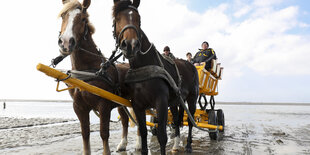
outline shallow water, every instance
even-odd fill
[[[197,129],[193,130],[193,154],[310,154],[310,106],[278,105],[240,105],[218,104],[215,108],[222,108],[225,114],[225,132],[218,141],[210,140],[208,133]],[[15,139],[20,139],[20,136],[13,136],[16,134],[11,134],[12,137],[5,137],[10,139],[0,138],[0,147],[6,149],[0,149],[0,154],[17,154],[24,153],[28,154],[43,153],[48,151],[52,154],[80,154],[82,151],[82,140],[79,131],[78,120],[71,123],[65,123],[52,126],[53,131],[45,136],[44,131],[50,131],[50,126],[42,126],[27,128],[8,129],[0,130],[0,134],[15,133],[24,137],[24,141],[18,143]],[[32,117],[51,118],[76,119],[71,103],[22,103],[7,103],[6,109],[0,109],[0,117],[34,118]],[[136,134],[135,127],[129,130],[128,144],[126,152],[115,152],[117,144],[120,142],[121,128],[120,123],[112,123],[110,135],[110,146],[112,153],[121,155],[128,154],[141,154],[135,151]],[[93,154],[102,154],[102,143],[99,134],[97,125],[92,129],[91,140],[92,150]],[[150,154],[158,154],[159,146],[156,137],[149,132],[148,135],[148,144]],[[188,128],[184,126],[181,130],[181,150],[176,154],[184,154],[184,148],[186,144],[187,132]],[[167,147],[167,153],[171,155],[171,150],[173,143],[169,137]],[[98,123],[98,118],[91,112],[91,121],[94,125]],[[116,121],[118,115],[116,109],[112,113],[112,119]],[[39,120],[42,122],[62,122],[62,120],[45,120]],[[27,122],[37,122],[37,119],[31,119]],[[27,142],[27,136],[34,141]],[[5,141],[11,142],[4,146]],[[172,133],[167,129],[169,136]],[[10,149],[5,147],[9,145]]]
[[[73,119],[77,119],[77,117],[73,109],[73,106],[71,102],[62,103],[60,102],[6,102],[6,107],[4,110],[1,102],[0,104],[1,106],[0,113],[0,117],[8,117],[29,118],[38,118],[36,117],[45,118],[60,118]],[[99,119],[91,110],[90,115],[90,122],[93,124],[99,123]],[[113,109],[111,117],[111,120],[117,121],[118,113],[116,109]]]

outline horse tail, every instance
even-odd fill
[[[133,119],[135,120],[133,121],[134,120],[129,119],[130,127],[133,127],[131,128],[135,127],[136,124],[135,125],[134,121],[136,122],[137,122],[136,116],[132,108],[129,108],[129,112]]]

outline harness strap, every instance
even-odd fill
[[[110,86],[114,87],[115,85],[110,77],[106,75],[104,76],[99,76],[94,73],[94,72],[89,71],[85,71],[69,70],[58,70],[60,71],[67,74],[69,78],[70,77],[71,77],[79,79],[85,81],[85,82],[88,81],[99,79],[97,80],[103,80],[109,84]]]
[[[164,65],[160,57],[160,55],[158,51],[157,50],[156,48],[155,51],[157,58],[159,62],[159,64],[163,69],[164,67]]]

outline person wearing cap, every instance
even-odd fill
[[[204,41],[201,46],[202,48],[203,49],[199,49],[199,50],[196,54],[193,59],[193,62],[195,66],[200,65],[201,65],[202,62],[205,62],[206,64],[205,69],[209,70],[211,67],[211,60],[213,59],[217,59],[215,52],[212,48],[209,48],[209,46],[208,42]]]
[[[187,59],[188,62],[193,63],[193,60],[192,55],[189,51],[186,55]]]
[[[165,52],[161,55],[168,57],[169,57],[174,60],[175,59],[174,55],[170,52],[170,48],[167,46],[165,46],[163,51]]]

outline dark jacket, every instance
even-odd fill
[[[193,62],[196,63],[206,62],[206,69],[210,69],[211,67],[211,60],[213,59],[217,59],[215,52],[212,48],[209,48],[205,50],[200,49],[196,54],[193,59]]]
[[[167,56],[164,54],[161,55],[168,57],[170,57],[173,61],[175,58],[175,56],[171,53],[169,53],[168,56]]]

